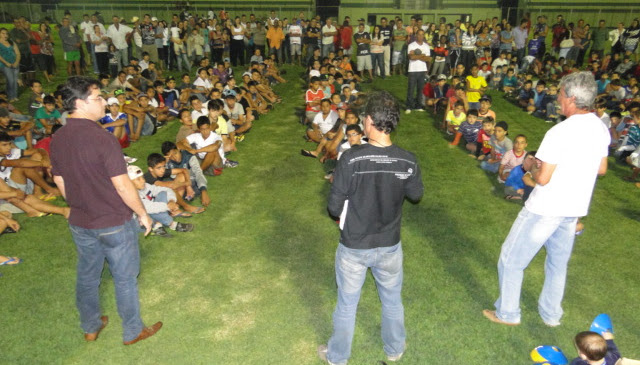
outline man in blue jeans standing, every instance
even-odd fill
[[[578,72],[566,76],[560,82],[558,100],[562,114],[568,118],[547,131],[535,156],[539,161],[539,168],[532,172],[536,185],[514,223],[502,247],[498,263],[498,274],[500,295],[495,304],[496,311],[485,309],[482,314],[492,322],[513,326],[520,324],[521,317],[519,303],[524,271],[543,245],[546,249],[545,276],[543,288],[538,301],[538,311],[545,324],[550,327],[557,327],[563,314],[562,302],[566,280],[567,269],[573,246],[578,217],[586,216],[597,176],[606,174],[608,149],[610,138],[607,128],[595,114],[591,112],[598,88],[591,72]]]
[[[416,33],[416,37],[415,41],[409,44],[407,50],[409,62],[408,69],[408,86],[405,113],[410,114],[412,109],[419,111],[424,111],[424,106],[422,94],[428,69],[427,65],[431,60],[429,44],[424,39],[424,31],[420,28]]]
[[[335,262],[336,279],[338,287],[338,300],[333,316],[333,333],[327,345],[319,345],[318,350],[319,357],[330,364],[346,364],[350,356],[355,323],[356,311],[368,267],[375,279],[382,305],[382,336],[385,352],[389,361],[398,361],[406,350],[406,337],[404,323],[404,312],[401,295],[403,276],[403,256],[400,238],[402,207],[405,198],[416,202],[420,200],[424,190],[420,169],[415,156],[392,143],[390,133],[395,129],[399,119],[399,108],[394,98],[386,90],[370,95],[365,106],[364,133],[370,139],[368,144],[352,147],[341,156],[334,174],[334,180],[328,202],[329,213],[335,217],[340,217],[341,238],[337,250]]]
[[[119,142],[96,122],[104,116],[106,101],[102,98],[97,80],[77,76],[69,78],[61,90],[64,109],[70,113],[65,126],[56,133],[56,140],[51,143],[52,174],[55,182],[71,208],[69,226],[78,252],[76,292],[76,302],[84,335],[85,341],[95,341],[101,330],[108,324],[108,317],[101,314],[99,292],[102,272],[106,258],[114,281],[118,311],[122,319],[124,345],[130,345],[154,335],[162,326],[162,321],[146,328],[141,320],[137,283],[140,266],[140,257],[138,243],[138,225],[143,225],[149,234],[152,223],[129,177]],[[139,222],[133,218],[134,211],[138,216]]]

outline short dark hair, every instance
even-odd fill
[[[604,358],[607,352],[607,344],[604,338],[599,334],[595,332],[587,331],[578,333],[575,337],[575,344],[579,352],[585,355],[589,361],[596,361],[600,360]]]
[[[478,117],[478,110],[476,109],[470,109],[467,113],[467,117],[469,116],[473,116]]]
[[[199,128],[204,125],[211,125],[211,123],[208,117],[206,116],[201,116],[197,119],[197,123],[196,124],[198,128]]]
[[[43,104],[55,104],[56,101],[54,97],[50,95],[46,95],[43,99]]]
[[[64,110],[70,113],[74,112],[77,109],[75,104],[77,100],[85,100],[91,93],[92,85],[99,89],[99,82],[95,79],[83,76],[71,76],[64,84],[60,91],[62,98]]]
[[[346,126],[345,134],[351,131],[355,131],[359,134],[363,134],[362,128],[357,124],[352,124]]]
[[[390,134],[396,127],[399,121],[399,106],[395,98],[388,91],[376,91],[368,96],[364,109],[365,115],[371,118],[373,125],[377,130],[386,134]]]
[[[4,132],[0,132],[0,142],[11,142],[15,139],[13,137]]]
[[[174,149],[177,149],[177,147],[175,143],[170,141],[164,141],[161,146],[161,150],[162,154],[166,156],[168,153]]]
[[[224,107],[222,100],[218,99],[211,99],[207,104],[208,111],[209,110],[214,110],[218,111],[223,109]]]
[[[152,153],[148,155],[147,159],[147,163],[148,167],[154,168],[156,166],[161,163],[165,163],[165,161],[166,161],[164,156],[158,153]]]

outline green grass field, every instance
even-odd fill
[[[111,321],[95,343],[84,342],[75,305],[75,248],[63,217],[33,218],[17,217],[22,227],[20,234],[4,235],[0,241],[0,253],[25,259],[18,267],[0,267],[0,363],[15,364],[317,364],[316,345],[326,342],[331,332],[331,315],[336,299],[333,261],[339,234],[336,224],[326,214],[326,200],[330,185],[322,178],[329,166],[299,155],[299,149],[312,147],[301,138],[304,131],[293,112],[303,104],[303,82],[297,78],[300,68],[287,68],[289,83],[275,86],[285,102],[259,121],[231,157],[241,165],[209,180],[212,204],[205,213],[189,219],[196,227],[192,233],[175,234],[172,239],[140,238],[142,263],[139,285],[142,315],[147,325],[162,320],[165,326],[156,336],[128,348],[121,344],[121,324],[115,305],[113,282],[106,268],[101,289],[103,312]],[[637,261],[640,254],[637,237],[639,197],[636,187],[621,180],[630,170],[611,161],[610,170],[597,183],[584,235],[577,238],[569,271],[562,327],[547,328],[537,314],[537,297],[542,287],[544,251],[539,254],[526,272],[522,295],[523,325],[508,328],[488,322],[480,311],[491,307],[498,294],[496,265],[500,247],[521,205],[504,200],[494,176],[484,173],[461,148],[448,149],[446,137],[435,126],[442,119],[423,112],[403,116],[393,141],[418,155],[426,188],[422,203],[405,205],[402,235],[405,253],[404,297],[408,345],[402,364],[529,364],[529,351],[539,344],[558,344],[570,358],[574,356],[572,335],[587,328],[595,315],[605,311],[613,317],[618,346],[626,357],[640,358],[640,319],[637,304],[640,293]],[[351,364],[375,364],[384,358],[380,336],[380,306],[372,278],[369,274],[359,307]],[[529,150],[536,149],[549,125],[525,114],[494,93],[494,107],[499,120],[509,121],[511,136],[524,132],[529,138]],[[135,144],[125,152],[140,159],[143,168],[147,153],[159,151],[162,140],[173,140],[178,127],[176,122]],[[386,89],[404,101],[406,90],[406,77],[398,76],[373,83],[369,89]],[[66,76],[61,71],[55,81],[63,82]],[[23,92],[20,105],[25,106],[27,94]],[[58,68],[62,71],[65,63],[58,58]]]

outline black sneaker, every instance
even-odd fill
[[[187,223],[177,223],[176,229],[176,232],[190,232],[192,231],[194,227],[193,224]]]
[[[224,167],[227,168],[233,168],[237,167],[239,163],[238,162],[227,159],[224,163]]]
[[[173,236],[167,232],[166,231],[164,227],[160,227],[153,230],[152,229],[152,234],[155,236],[163,237],[164,238],[169,238]]]

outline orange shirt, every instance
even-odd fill
[[[280,49],[282,42],[283,41],[285,37],[283,33],[281,28],[270,27],[266,34],[266,37],[269,41],[269,46],[277,49]]]

